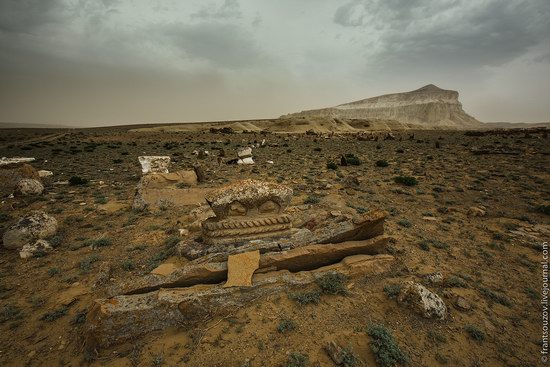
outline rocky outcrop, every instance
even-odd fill
[[[344,119],[379,119],[394,120],[400,123],[413,125],[409,127],[428,128],[465,129],[480,128],[482,124],[463,110],[458,98],[458,92],[451,90],[443,90],[434,85],[430,84],[414,91],[384,95],[339,105],[335,107],[315,110],[305,111],[287,116],[288,117],[312,117],[319,116]]]

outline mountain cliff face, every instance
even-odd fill
[[[376,119],[393,120],[402,124],[419,126],[417,128],[435,128],[464,129],[479,128],[482,124],[463,110],[461,104],[458,100],[458,92],[450,90],[443,90],[431,84],[414,91],[384,95],[339,105],[335,107],[301,112],[286,117],[311,117],[318,116],[349,119]]]

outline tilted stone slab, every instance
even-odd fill
[[[316,269],[292,274],[288,270],[254,275],[251,287],[236,287],[224,288],[221,284],[211,285],[197,285],[192,287],[163,289],[143,294],[123,295],[107,299],[96,299],[88,312],[85,328],[86,347],[90,350],[107,347],[129,341],[155,330],[162,330],[171,326],[191,327],[211,318],[226,315],[236,308],[264,296],[286,290],[293,287],[314,283],[319,276],[331,272],[338,272],[350,277],[361,275],[373,276],[389,271],[394,261],[393,255],[354,255],[346,258],[339,263]]]
[[[273,267],[279,270],[288,270],[294,272],[304,270],[309,270],[335,263],[348,256],[362,254],[367,254],[371,255],[378,254],[385,248],[389,239],[386,235],[377,237],[366,241],[347,242],[336,244],[330,244],[310,245],[284,251],[261,254],[260,259],[260,269]],[[133,294],[156,290],[160,288],[186,287],[198,284],[212,284],[227,280],[227,262],[221,262],[217,263],[192,263],[174,271],[168,276],[160,276],[151,274],[137,279],[130,279],[115,289],[110,290],[110,294],[120,293],[125,294]]]

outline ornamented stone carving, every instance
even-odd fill
[[[277,237],[289,235],[292,222],[291,216],[282,213],[292,198],[292,189],[283,185],[254,180],[244,180],[214,191],[207,195],[206,199],[217,217],[208,219],[202,223],[204,243],[212,245],[227,244],[268,237]]]

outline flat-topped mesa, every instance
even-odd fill
[[[282,213],[288,205],[292,197],[292,189],[283,185],[255,180],[243,180],[213,191],[205,197],[217,217],[207,219],[202,223],[203,237],[203,242],[210,245],[231,244],[251,240],[269,237],[280,237],[289,235],[292,224],[292,216]]]

